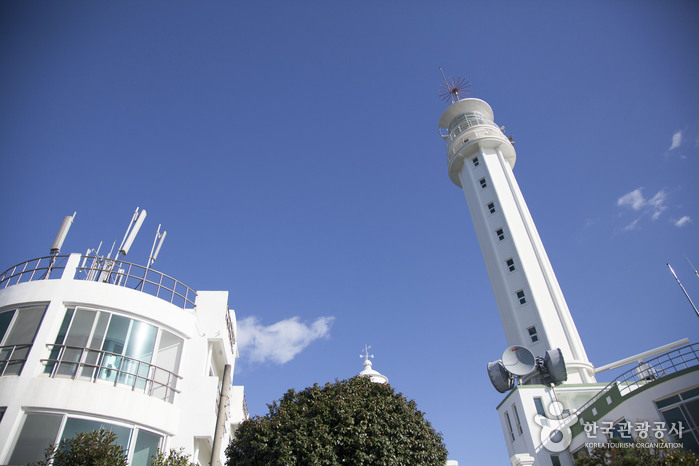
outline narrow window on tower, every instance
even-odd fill
[[[486,188],[487,186],[487,184],[485,178],[481,178],[479,181],[480,184],[482,189]]]
[[[496,230],[496,236],[498,237],[499,241],[503,241],[505,238],[504,232],[502,228],[500,228]]]
[[[532,342],[536,342],[539,340],[535,326],[532,326],[527,329],[528,332],[531,340]]]
[[[525,304],[526,302],[525,294],[523,290],[518,290],[516,293],[516,295],[521,305]]]
[[[512,407],[515,417],[517,428],[518,431],[520,435],[524,433],[522,428],[520,419],[517,408],[515,404],[513,404]]]
[[[513,430],[512,425],[509,414],[506,410],[505,415],[506,421],[508,426],[508,430],[510,434],[512,441],[516,440],[515,439],[514,433]]]
[[[488,209],[491,214],[494,214],[496,210],[493,202],[491,202],[487,204]]]
[[[546,412],[544,409],[542,399],[541,397],[534,397],[533,399],[537,413],[542,416],[547,416]]]
[[[515,271],[516,269],[514,262],[515,261],[511,258],[510,258],[505,261],[508,269],[511,272]]]
[[[479,165],[480,163],[478,157],[474,157],[472,160],[474,167],[480,166]]]

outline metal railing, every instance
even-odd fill
[[[449,134],[449,141],[452,141],[471,128],[479,126],[489,126],[500,129],[494,122],[482,119],[467,119],[450,129]]]
[[[661,379],[679,371],[699,365],[699,343],[694,343],[668,352],[643,362],[639,365],[621,374],[577,410],[575,414],[579,420],[583,412],[617,386],[622,397],[656,380]]]
[[[131,288],[157,297],[185,309],[191,309],[195,308],[196,292],[176,279],[155,270],[127,262],[96,256],[81,256],[82,265],[76,268],[73,278],[77,280],[96,281]],[[8,269],[0,275],[0,289],[19,283],[47,279],[57,279],[61,278],[65,270],[68,255],[59,255],[36,258],[16,265]]]
[[[25,363],[32,344],[20,344],[16,345],[0,346],[0,376],[9,375],[20,375]]]
[[[82,279],[90,281],[97,281],[130,288],[150,294],[185,309],[194,307],[194,302],[196,298],[196,292],[187,286],[175,279],[158,271],[135,264],[96,256],[82,256],[82,265],[76,268],[75,279]],[[86,266],[87,260],[91,260],[90,266]]]
[[[20,263],[4,271],[0,276],[0,290],[15,284],[37,280],[60,278],[63,272],[68,255],[59,255],[57,256],[51,256],[36,258]]]
[[[45,364],[45,371],[52,378],[59,377],[83,380],[93,382],[103,381],[110,382],[115,386],[122,385],[130,387],[132,391],[140,391],[146,394],[173,404],[175,394],[180,392],[176,388],[178,380],[182,377],[172,372],[146,362],[120,354],[96,349],[66,345],[48,344],[51,351],[49,358],[40,360]]]

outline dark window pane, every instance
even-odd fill
[[[16,310],[6,311],[7,312],[0,313],[0,344],[1,344]]]
[[[21,308],[17,310],[18,313],[7,337],[4,345],[32,344],[37,331],[43,317],[46,306],[35,306],[31,307]]]
[[[56,443],[56,439],[63,416],[55,414],[33,413],[28,413],[14,449],[9,462],[11,464],[24,464],[36,462],[44,459],[44,449],[50,445]]]

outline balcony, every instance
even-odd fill
[[[11,267],[0,275],[0,290],[21,283],[41,280],[71,278],[77,280],[100,282],[132,289],[152,295],[184,309],[193,309],[196,298],[196,292],[187,286],[173,278],[155,270],[131,263],[97,256],[81,256],[77,254],[40,257],[29,260]],[[72,258],[77,258],[75,267],[69,266]]]
[[[51,350],[49,358],[40,360],[45,364],[45,372],[52,378],[67,378],[95,383],[111,383],[115,386],[120,385],[162,400],[173,403],[175,394],[180,392],[176,388],[178,380],[182,377],[170,371],[137,359],[127,357],[121,354],[96,349],[64,345],[51,344],[46,346]]]

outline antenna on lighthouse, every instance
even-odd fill
[[[56,236],[50,249],[50,255],[56,255],[59,253],[64,241],[73,222],[77,212],[74,212],[73,216],[68,216],[64,217],[62,223]]]
[[[699,272],[694,266],[686,255],[684,255],[686,259],[690,265],[694,272],[697,277],[699,278]]]
[[[440,87],[440,97],[445,103],[450,101],[454,103],[464,98],[470,92],[471,82],[463,77],[453,77],[447,78],[444,73],[441,66],[439,68],[442,74],[444,82]]]
[[[147,214],[145,208],[139,212],[138,206],[135,211],[131,221],[128,226],[124,237],[120,246],[118,252],[126,256],[134,240],[144,221]]]
[[[667,266],[679,285],[683,292],[685,296],[694,310],[697,316],[699,317],[699,312],[688,294],[686,290],[677,276],[675,272],[669,263],[666,263]]]
[[[146,268],[150,268],[150,267],[156,260],[165,238],[167,233],[166,231],[160,232],[161,224],[159,224],[154,240],[153,245],[151,250]]]

